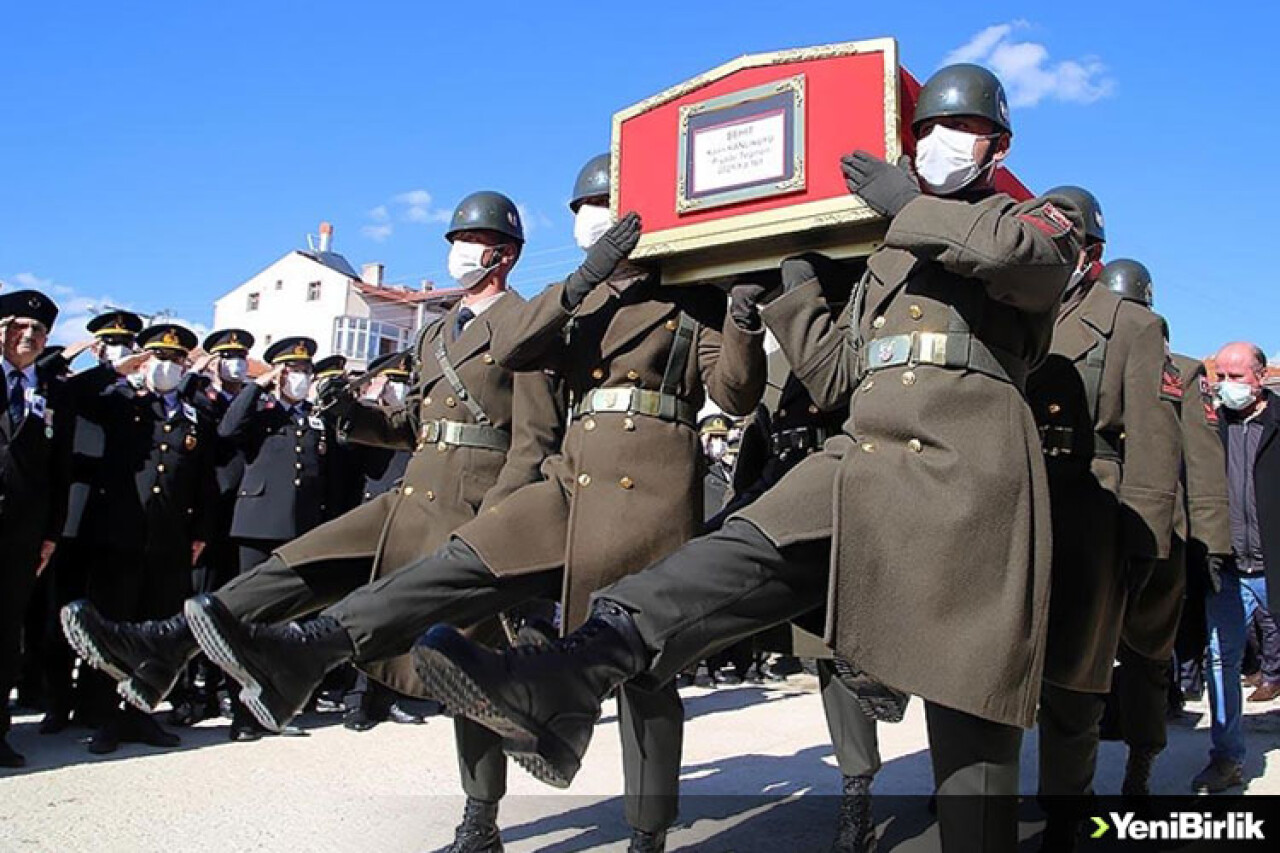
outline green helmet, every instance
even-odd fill
[[[505,195],[491,191],[479,191],[466,196],[457,206],[451,218],[449,229],[444,236],[451,242],[458,232],[466,230],[485,230],[494,231],[510,237],[522,245],[525,239],[519,212],[515,204]]]
[[[918,94],[912,126],[913,133],[917,131],[920,124],[929,119],[951,116],[978,116],[988,119],[1004,132],[1012,133],[1007,98],[1001,82],[991,71],[977,65],[961,63],[944,67],[930,77]]]
[[[1085,223],[1085,234],[1087,239],[1100,242],[1106,242],[1104,220],[1100,205],[1096,197],[1089,191],[1081,187],[1070,185],[1063,185],[1048,191],[1045,196],[1063,196],[1072,202],[1080,211]]]
[[[603,153],[592,158],[581,169],[575,181],[573,192],[569,205],[571,210],[576,213],[578,209],[585,200],[594,197],[609,196],[611,188],[611,157],[609,153]]]
[[[1100,275],[1099,281],[1110,290],[1126,300],[1137,302],[1147,307],[1151,307],[1153,303],[1153,284],[1150,272],[1141,262],[1129,259],[1117,259],[1106,264]]]

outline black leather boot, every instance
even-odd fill
[[[658,832],[649,832],[637,829],[633,829],[627,853],[665,853],[666,831]]]
[[[549,645],[518,646],[500,654],[470,641],[450,625],[437,625],[420,638],[412,653],[416,670],[431,695],[442,703],[451,715],[468,717],[504,737],[504,751],[539,780],[559,788],[567,787],[577,772],[601,711],[602,702],[615,686],[644,670],[650,657],[628,611],[611,602],[597,599],[590,619],[572,634]]]
[[[118,623],[104,619],[87,600],[79,600],[63,607],[60,614],[63,631],[70,644],[84,662],[118,680],[117,691],[133,706],[145,712],[152,712],[171,690],[186,666],[199,650],[184,616],[180,614],[165,620],[136,623]]]
[[[453,844],[441,853],[503,853],[504,849],[497,824],[498,804],[487,802],[468,796],[462,820],[456,829]]]
[[[1121,794],[1126,797],[1145,797],[1150,795],[1150,781],[1153,765],[1160,751],[1147,748],[1129,748],[1125,774],[1122,784]]]
[[[200,648],[208,657],[241,685],[240,699],[258,721],[270,731],[279,732],[307,705],[314,691],[328,672],[353,658],[354,648],[344,628],[334,619],[324,616],[299,624],[272,625],[240,622],[213,596],[201,595],[186,601],[185,611]]]
[[[844,776],[837,832],[831,853],[874,853],[877,847],[877,839],[872,813],[872,800],[870,791],[873,776]]]

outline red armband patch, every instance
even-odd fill
[[[1042,232],[1055,239],[1063,236],[1071,231],[1074,226],[1070,218],[1057,208],[1050,202],[1044,202],[1041,206],[1027,213],[1018,215],[1019,219],[1035,227]]]

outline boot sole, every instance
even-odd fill
[[[104,647],[100,646],[86,627],[80,610],[72,608],[63,608],[59,615],[64,636],[80,658],[89,665],[116,680],[116,692],[134,707],[146,713],[152,713],[163,699],[162,695],[157,696],[151,687],[139,684],[124,668],[122,664],[108,653]]]
[[[239,697],[245,707],[262,726],[275,733],[280,733],[290,720],[279,720],[263,697],[264,691],[263,685],[238,658],[232,645],[222,633],[216,619],[194,599],[185,602],[184,611],[197,642],[206,655],[241,686]]]
[[[502,737],[504,752],[516,763],[541,782],[557,788],[568,788],[579,767],[576,759],[565,760],[573,754],[556,738],[538,734],[537,727],[528,724],[490,700],[476,682],[450,658],[433,647],[420,644],[413,647],[412,656],[416,672],[430,695],[443,705],[448,715],[466,717]],[[560,766],[572,767],[571,772],[564,772]]]

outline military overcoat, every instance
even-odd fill
[[[1050,546],[1047,484],[1035,424],[1020,387],[1026,373],[1048,350],[1056,308],[1078,253],[1079,215],[1067,199],[1020,202],[999,194],[974,202],[921,196],[896,215],[847,308],[834,317],[816,280],[801,285],[764,308],[763,316],[819,407],[829,409],[847,400],[851,409],[842,431],[741,514],[779,545],[832,536],[832,577],[828,599],[827,639],[836,651],[884,684],[996,722],[1029,727],[1033,722],[1042,668],[1048,597]],[[863,366],[896,362],[895,343],[970,328],[930,359],[864,371]],[[985,370],[958,367],[979,350],[991,355]],[[1002,379],[990,362],[1004,364]]]

